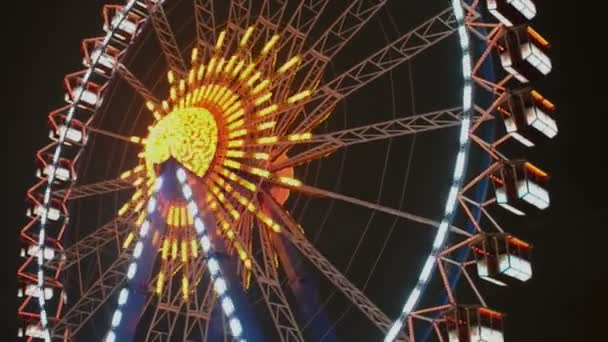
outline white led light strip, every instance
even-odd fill
[[[39,235],[38,240],[38,250],[37,261],[38,265],[37,278],[37,285],[40,289],[44,289],[44,269],[43,269],[45,245],[45,230],[51,195],[51,188],[56,176],[62,146],[65,141],[75,110],[79,103],[84,92],[84,85],[88,84],[92,74],[97,66],[102,54],[101,52],[91,62],[89,67],[82,80],[83,86],[80,87],[74,98],[74,102],[69,110],[65,120],[65,125],[66,129],[61,132],[53,157],[51,171],[48,177],[47,185],[44,194],[41,214]],[[51,342],[44,296],[39,296],[38,301],[40,309],[40,320],[43,338],[46,342]],[[120,20],[117,25],[108,32],[101,45],[101,51],[105,50],[114,35],[115,31],[120,25],[135,4],[137,0],[130,0],[123,9]]]
[[[463,182],[464,172],[466,168],[469,143],[469,131],[471,124],[472,95],[472,61],[469,36],[466,28],[464,8],[460,0],[452,0],[453,11],[457,22],[457,30],[460,43],[462,59],[462,71],[464,83],[463,90],[463,111],[464,115],[460,130],[459,147],[452,182],[445,207],[444,215],[433,243],[432,250],[426,261],[415,287],[409,295],[399,317],[394,323],[385,337],[384,342],[392,342],[404,327],[407,318],[417,304],[425,288],[436,265],[436,260],[447,239],[450,223],[456,208],[457,196]]]
[[[148,215],[142,224],[139,230],[139,235],[133,251],[133,259],[129,265],[127,272],[127,277],[128,281],[134,277],[137,271],[139,259],[144,249],[144,243],[142,240],[147,237],[150,230],[150,218],[157,208],[157,201],[156,196],[162,185],[162,178],[158,177],[154,185],[153,192],[148,201],[147,206]],[[128,299],[130,291],[127,285],[120,292],[118,300],[118,305],[112,317],[111,324],[111,328],[104,342],[115,342],[116,338],[115,330],[121,323],[123,314],[122,309]]]
[[[232,336],[239,342],[246,342],[242,337],[243,328],[240,320],[237,316],[233,301],[229,295],[227,285],[217,260],[213,254],[213,247],[207,232],[207,229],[201,217],[196,203],[192,197],[192,190],[186,181],[186,172],[180,167],[176,172],[177,177],[181,187],[183,195],[187,202],[188,209],[190,214],[193,218],[195,229],[201,245],[207,258],[207,267],[210,273],[215,291],[224,314],[228,321]]]

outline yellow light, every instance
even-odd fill
[[[132,232],[130,232],[127,236],[124,242],[123,243],[123,249],[127,249],[130,245],[132,242],[134,238],[134,233]]]
[[[212,74],[216,71],[215,70],[214,67],[216,62],[216,58],[214,57],[213,56],[210,60],[208,67],[207,78]]]
[[[187,225],[187,211],[186,207],[181,207],[181,218],[180,223],[181,227],[186,227]]]
[[[162,116],[159,111],[155,111],[154,110],[153,115],[156,120],[160,120],[162,117]]]
[[[142,138],[135,136],[133,136],[129,138],[130,142],[137,143],[138,143],[138,144],[142,142]]]
[[[244,115],[245,114],[245,110],[242,108],[236,112],[228,117],[226,120],[229,123],[238,118]]]
[[[235,138],[240,137],[247,134],[247,129],[241,129],[230,133],[229,136],[230,140],[231,139]]]
[[[231,77],[233,78],[237,76],[237,75],[243,67],[245,62],[241,60],[237,65],[233,71],[232,72]]]
[[[255,64],[254,63],[250,63],[246,69],[240,74],[239,78],[241,81],[247,78],[252,71],[254,70],[255,66]]]
[[[254,101],[255,105],[258,106],[269,100],[272,96],[272,93],[270,92],[268,92],[259,97]]]
[[[269,155],[268,153],[256,152],[253,154],[254,159],[263,160],[267,160],[269,159]]]
[[[248,27],[241,40],[239,44],[239,47],[243,47],[248,41],[250,37],[254,30],[254,26],[249,26],[251,27]]]
[[[233,129],[241,127],[245,123],[245,119],[241,119],[232,123],[228,126],[229,130],[233,130]]]
[[[130,170],[124,172],[120,175],[120,179],[124,179],[123,180],[128,178],[132,175],[132,171]]]
[[[296,102],[306,98],[310,96],[313,93],[309,90],[305,90],[292,96],[288,98],[287,102],[288,104],[292,104]]]
[[[196,71],[194,68],[190,70],[188,76],[188,83],[189,85],[193,85],[196,79]]]
[[[188,298],[188,292],[189,286],[188,279],[186,275],[183,275],[182,282],[182,286],[183,298],[186,299]]]
[[[147,107],[150,112],[151,110],[151,112],[155,110],[155,108],[156,108],[154,103],[150,101],[147,101],[146,103],[146,107]]]
[[[261,131],[275,127],[276,123],[276,121],[269,121],[258,125],[257,128],[258,131]]]
[[[127,202],[119,209],[118,214],[119,217],[123,216],[127,211],[129,208],[129,206],[130,202]]]
[[[233,55],[229,60],[228,64],[226,66],[223,71],[224,72],[227,74],[230,74],[236,62],[237,56],[235,55]]]
[[[199,176],[203,176],[212,161],[216,151],[218,140],[218,129],[213,115],[204,108],[185,108],[171,112],[156,124],[149,133],[145,147],[145,158],[149,169],[153,169],[153,164],[160,164],[172,157],[189,170]]]
[[[137,200],[142,196],[143,192],[141,189],[138,189],[133,195],[131,198],[132,201],[136,201]]]
[[[163,287],[164,281],[164,273],[165,272],[161,271],[158,276],[156,286],[156,293],[157,295],[161,295]]]
[[[222,46],[225,38],[226,33],[225,30],[222,30],[219,35],[218,39],[216,43],[215,48],[217,50],[221,49]]]
[[[299,63],[300,63],[301,59],[301,57],[299,56],[294,56],[279,68],[278,73],[280,74],[284,73],[290,69],[290,68]]]
[[[221,58],[217,65],[215,69],[215,74],[220,74],[223,69],[223,67],[225,63],[225,59],[223,58]]]
[[[162,260],[167,260],[169,249],[169,242],[166,238],[163,242],[162,246],[162,250],[161,255]]]
[[[166,100],[163,100],[162,103],[162,108],[165,112],[169,112],[171,108],[169,104]]]
[[[290,177],[280,176],[279,179],[280,182],[284,184],[296,187],[300,187],[302,184],[302,182],[296,179]]]
[[[169,70],[167,73],[167,77],[169,84],[173,84],[175,80],[175,76],[173,70]]]
[[[275,34],[266,44],[262,50],[261,54],[260,55],[262,56],[268,53],[274,46],[280,37],[279,35]]]
[[[274,136],[270,136],[272,137],[265,137],[259,138],[255,141],[259,144],[270,144],[274,143],[278,141],[278,137]]]
[[[171,245],[171,257],[174,261],[177,258],[178,244],[176,239],[173,239]]]
[[[182,262],[185,263],[188,261],[188,255],[187,242],[184,240],[182,240],[181,243],[181,254]]]
[[[288,136],[288,140],[291,141],[297,141],[310,140],[312,137],[312,133],[302,133],[300,134],[293,134]]]
[[[199,51],[196,47],[192,49],[191,55],[191,59],[192,63],[196,63],[194,62],[198,61],[199,55]]]
[[[189,242],[191,242],[191,249],[192,255],[194,258],[198,257],[198,247],[197,240],[195,239],[193,239]]]
[[[139,212],[142,208],[144,204],[144,203],[145,202],[142,201],[138,202],[138,203],[133,210],[135,212]]]
[[[266,88],[270,85],[270,80],[268,79],[266,79],[261,82],[255,87],[253,89],[251,92],[252,95],[256,95]]]
[[[136,222],[137,227],[138,226],[141,226],[144,220],[145,220],[146,214],[145,212],[141,212]]]
[[[244,140],[233,140],[228,142],[228,147],[242,147],[244,144]]]
[[[262,75],[260,71],[258,71],[247,81],[247,85],[250,87],[254,86],[253,85],[261,76]]]
[[[255,175],[257,175],[264,178],[268,178],[271,175],[269,171],[257,168],[251,167],[249,171],[251,173]]]
[[[271,114],[277,110],[278,109],[278,105],[276,104],[274,104],[270,106],[263,109],[256,114],[259,117],[263,117]]]
[[[228,150],[226,154],[228,157],[241,158],[245,156],[245,152],[241,151]]]
[[[197,71],[197,80],[200,81],[203,79],[205,70],[205,65],[200,65]]]
[[[229,116],[234,112],[241,107],[241,103],[239,102],[235,103],[224,113],[224,116]]]
[[[184,80],[180,80],[179,85],[179,89],[178,87],[180,95],[183,95],[185,93],[186,87],[186,82]]]

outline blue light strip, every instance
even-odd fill
[[[449,227],[456,208],[458,193],[463,183],[464,172],[466,168],[469,143],[469,131],[471,124],[471,115],[473,90],[472,69],[472,61],[469,37],[465,23],[465,14],[461,0],[452,0],[452,6],[457,24],[457,30],[460,43],[462,58],[462,71],[464,83],[463,88],[463,111],[464,115],[460,130],[459,147],[452,182],[445,207],[444,215],[433,243],[432,250],[426,261],[415,287],[409,295],[403,307],[402,312],[399,317],[394,323],[385,337],[384,342],[392,342],[404,327],[408,316],[416,306],[425,288],[436,265],[437,259],[448,237]]]
[[[181,168],[177,168],[176,175],[181,187],[182,193],[188,203],[187,205],[189,212],[193,218],[194,224],[199,240],[207,259],[207,265],[213,284],[214,290],[218,298],[217,299],[228,322],[232,336],[239,342],[245,342],[243,336],[243,326],[240,319],[237,316],[234,303],[229,294],[227,283],[222,274],[219,263],[213,253],[214,249],[206,227],[200,215],[197,204],[192,197],[193,192],[190,186],[186,181],[186,172]]]
[[[139,230],[139,235],[133,251],[133,259],[129,265],[127,272],[128,285],[119,292],[118,305],[114,312],[111,322],[111,328],[104,342],[115,342],[119,334],[118,330],[121,330],[121,322],[123,322],[123,312],[126,312],[130,310],[124,310],[131,293],[137,286],[129,286],[135,276],[137,275],[138,263],[146,245],[148,244],[143,241],[150,238],[148,237],[151,227],[150,217],[153,215],[157,208],[157,202],[156,195],[162,186],[163,180],[160,176],[155,182],[152,194],[149,199],[147,205],[148,214],[141,226]]]

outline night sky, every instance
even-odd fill
[[[493,307],[507,314],[507,341],[557,341],[600,340],[607,330],[602,324],[606,316],[601,307],[606,301],[606,249],[605,196],[604,147],[606,106],[604,94],[599,94],[603,87],[605,66],[596,59],[601,59],[604,39],[600,34],[601,21],[591,19],[586,12],[600,11],[587,5],[583,8],[570,1],[536,0],[539,14],[533,26],[552,42],[553,73],[536,87],[558,106],[555,116],[561,133],[553,141],[530,150],[526,156],[551,174],[551,207],[543,213],[518,221],[522,226],[514,230],[524,239],[534,244],[534,278],[530,281],[507,290],[494,288],[486,295]],[[7,341],[14,339],[15,293],[15,269],[18,265],[17,250],[17,232],[25,222],[24,192],[35,182],[35,151],[48,142],[47,113],[63,104],[63,78],[66,73],[81,69],[80,41],[84,38],[101,34],[100,13],[102,1],[65,0],[59,3],[52,1],[20,2],[3,11],[3,21],[5,42],[2,49],[4,72],[5,93],[2,97],[4,112],[4,175],[3,207],[5,239],[5,285],[1,286],[10,306],[3,305],[7,310],[1,326]],[[390,172],[386,182],[398,181]],[[414,4],[421,0],[403,0]],[[362,45],[374,45],[371,40]]]

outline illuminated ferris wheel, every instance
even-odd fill
[[[424,340],[431,336],[440,341],[503,341],[503,314],[490,308],[481,291],[480,281],[503,286],[532,277],[531,245],[506,232],[497,218],[507,212],[518,216],[549,207],[546,173],[521,157],[523,152],[557,135],[553,104],[532,87],[535,81],[551,72],[547,41],[529,25],[537,10],[532,0],[453,1],[445,8],[427,3],[416,11],[400,0],[304,1],[271,0],[193,1],[133,0],[103,7],[104,36],[83,40],[84,70],[65,76],[65,106],[49,113],[51,143],[37,152],[39,182],[27,192],[29,222],[21,231],[23,265],[19,269],[19,340],[190,341],[251,341]]]

